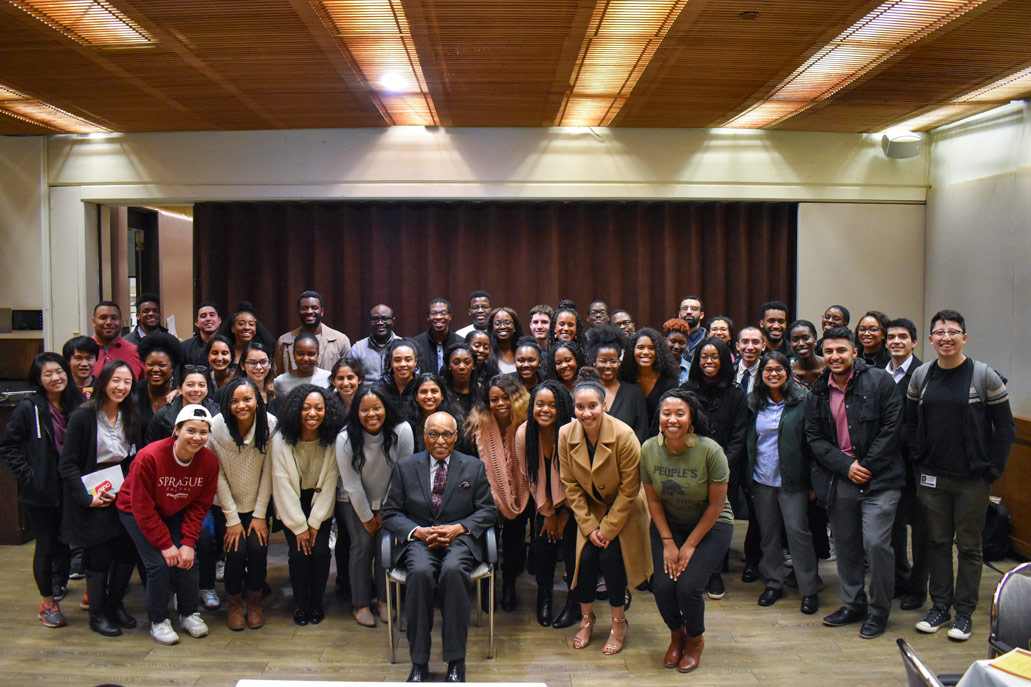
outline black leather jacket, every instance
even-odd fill
[[[882,369],[872,368],[858,357],[854,362],[854,373],[845,390],[846,415],[855,459],[839,449],[836,426],[830,407],[829,368],[824,370],[806,399],[805,434],[815,459],[812,470],[813,486],[819,501],[825,506],[832,502],[837,479],[849,479],[848,470],[854,460],[872,473],[872,478],[859,489],[865,492],[904,487],[905,467],[900,448],[903,405],[891,375]]]

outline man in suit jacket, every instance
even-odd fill
[[[906,478],[892,531],[891,541],[895,559],[895,594],[902,597],[900,604],[901,610],[916,610],[926,602],[929,574],[926,558],[927,550],[927,535],[925,522],[921,516],[917,495],[915,456],[908,456],[906,442],[901,442],[900,448],[906,461]],[[907,318],[898,318],[889,323],[886,333],[886,346],[892,357],[885,368],[893,377],[900,394],[904,400],[913,373],[922,363],[914,353],[918,338],[915,324]],[[912,530],[912,567],[909,563],[907,553],[907,524]]]
[[[456,420],[447,412],[436,412],[426,420],[424,438],[428,450],[400,459],[394,467],[382,518],[383,527],[401,543],[396,564],[405,566],[407,592],[405,609],[412,667],[408,682],[427,682],[435,599],[441,599],[443,658],[448,664],[446,682],[464,682],[466,645],[472,583],[470,575],[475,566],[487,558],[482,538],[487,529],[496,523],[497,515],[483,463],[475,458],[453,450],[458,434]]]

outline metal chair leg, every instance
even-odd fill
[[[488,659],[493,659],[495,656],[495,636],[494,631],[495,611],[494,600],[495,588],[493,571],[489,578],[490,587],[489,594],[490,605],[488,611],[488,626],[489,640]]]
[[[390,663],[395,665],[396,661],[395,624],[393,613],[393,609],[391,589],[391,584],[388,578],[387,584],[386,597],[387,609],[388,639],[390,646]]]
[[[476,583],[475,596],[474,600],[476,607],[476,627],[482,627],[482,578],[477,578]]]

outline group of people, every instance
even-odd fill
[[[270,535],[281,526],[286,539],[296,625],[321,623],[336,527],[337,587],[350,595],[356,623],[370,628],[387,619],[385,572],[376,552],[382,531],[397,540],[395,565],[406,569],[406,616],[414,682],[427,679],[434,605],[441,606],[446,681],[463,681],[471,570],[486,558],[483,533],[496,526],[501,546],[499,606],[509,612],[518,605],[516,580],[533,561],[540,626],[577,627],[573,648],[591,644],[598,601],[607,602],[611,623],[601,652],[617,654],[626,642],[632,591],[649,588],[672,637],[663,664],[686,673],[698,667],[704,643],[704,598],[723,598],[734,520],[747,520],[742,580],[764,584],[757,605],[771,606],[797,585],[805,615],[820,610],[818,560],[836,556],[843,606],[822,620],[832,628],[858,622],[864,639],[884,634],[894,596],[907,611],[933,604],[916,629],[969,639],[981,572],[981,535],[990,484],[1002,475],[1015,430],[1003,377],[988,366],[965,356],[966,324],[961,313],[945,309],[931,317],[929,340],[937,359],[923,365],[913,354],[919,338],[913,322],[868,311],[853,332],[845,306],[828,307],[820,325],[790,318],[786,303],[764,303],[757,324],[736,327],[727,315],[706,318],[702,299],[688,295],[661,329],[637,328],[630,313],[592,301],[585,321],[570,301],[531,308],[525,337],[518,313],[477,290],[468,297],[469,326],[452,332],[450,302],[436,297],[428,303],[426,330],[409,339],[394,332],[394,309],[381,303],[369,311],[370,335],[356,342],[322,322],[326,306],[318,292],[306,291],[297,299],[299,326],[275,339],[246,302],[225,320],[215,302],[199,304],[193,337],[182,342],[161,327],[159,298],[147,293],[137,299],[137,324],[123,337],[119,305],[105,300],[93,310],[94,336],[72,338],[61,352],[39,354],[27,376],[35,391],[12,415],[0,451],[20,481],[20,495],[37,537],[32,570],[41,596],[39,619],[50,628],[67,624],[59,605],[75,548],[83,552],[91,630],[110,637],[137,625],[122,603],[137,565],[146,577],[146,605],[153,638],[164,645],[178,641],[168,607],[174,593],[181,629],[196,638],[208,632],[198,606],[219,607],[213,571],[222,557],[229,629],[261,628]],[[560,560],[568,593],[557,613],[553,599]],[[952,541],[958,542],[959,569],[953,580]]]

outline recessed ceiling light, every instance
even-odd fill
[[[815,104],[832,96],[906,47],[936,31],[980,4],[985,0],[887,0],[820,49],[767,95],[747,109],[719,126],[734,128],[762,128],[775,125],[810,108]]]
[[[109,132],[109,129],[60,109],[43,101],[28,96],[8,87],[0,85],[0,111],[15,118],[61,133],[80,133],[80,134]]]
[[[407,83],[403,76],[397,72],[393,71],[384,73],[380,79],[380,86],[385,90],[393,92],[400,92],[406,90]]]
[[[71,39],[83,45],[99,47],[145,47],[154,45],[158,42],[143,28],[105,0],[9,0],[12,4]]]
[[[346,50],[357,75],[368,87],[385,118],[393,125],[439,125],[437,114],[427,87],[401,0],[317,0],[316,5],[324,11],[338,40]]]
[[[574,67],[572,82],[555,122],[559,126],[606,126],[610,124],[626,101],[662,41],[688,0],[598,0]]]

